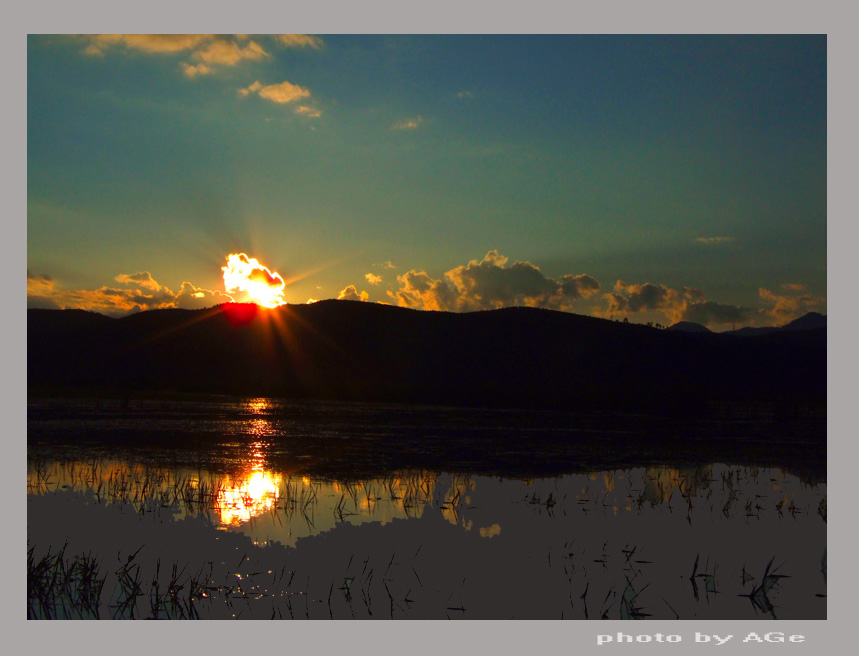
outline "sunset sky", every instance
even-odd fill
[[[508,36],[104,35],[100,36],[29,36],[27,44],[27,237],[28,307],[80,307],[116,316],[154,307],[202,307],[246,296],[226,289],[222,270],[230,254],[246,253],[268,269],[266,280],[281,280],[286,303],[342,297],[428,309],[463,311],[529,305],[642,322],[696,321],[719,331],[745,325],[780,325],[811,310],[826,313],[827,153],[826,36]]]

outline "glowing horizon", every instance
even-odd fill
[[[671,35],[244,35],[29,35],[27,40],[27,308],[82,309],[115,316],[151,309],[204,309],[235,300],[269,308],[315,300],[341,299],[455,313],[525,305],[640,323],[697,323],[713,330],[783,325],[811,311],[827,314],[827,38],[825,34]],[[242,254],[231,270],[254,269],[254,275],[221,281],[224,256]]]

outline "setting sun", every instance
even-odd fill
[[[227,255],[228,264],[222,268],[225,287],[227,292],[245,291],[248,296],[248,301],[265,307],[272,308],[285,304],[283,293],[285,282],[279,273],[271,271],[255,258],[250,257],[244,253]]]

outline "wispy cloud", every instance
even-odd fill
[[[700,237],[696,238],[696,242],[704,244],[713,245],[723,245],[735,241],[735,237],[725,236],[717,236],[713,237]]]
[[[323,40],[319,37],[314,35],[300,34],[281,34],[273,36],[280,45],[288,47],[304,48],[321,49],[324,45]]]
[[[114,278],[116,281],[121,283],[137,285],[145,289],[150,289],[154,291],[159,291],[162,286],[153,279],[150,272],[145,271],[132,274],[120,274]]]
[[[217,39],[204,47],[193,52],[191,58],[206,65],[234,66],[244,60],[257,61],[271,57],[257,42],[251,40],[244,48],[234,41]]]
[[[418,128],[422,124],[424,120],[420,115],[416,117],[407,119],[394,123],[391,127],[392,130],[413,130]]]
[[[802,316],[813,309],[817,308],[826,302],[825,297],[816,297],[810,294],[790,295],[777,294],[765,288],[759,288],[759,297],[769,306],[760,312],[765,315],[772,318],[777,325],[782,325]],[[794,291],[804,291],[806,286],[789,283],[781,287]]]
[[[56,285],[52,277],[45,275],[32,274],[28,269],[27,276],[27,296],[45,297],[50,296],[55,289]]]
[[[101,34],[97,35],[86,35],[81,37],[86,43],[83,53],[90,55],[103,55],[109,50],[115,48],[122,48],[147,53],[178,53],[194,49],[217,38],[216,35],[208,34]]]
[[[263,98],[279,104],[284,104],[293,102],[302,98],[309,97],[311,94],[309,90],[305,88],[286,81],[278,84],[264,85],[258,81],[256,81],[245,88],[239,89],[240,94],[245,97],[251,94],[256,94]]]
[[[457,92],[456,97],[459,99],[473,98],[475,97],[475,93],[473,91],[467,90]]]
[[[90,55],[104,56],[109,52],[134,52],[155,55],[167,55],[188,54],[190,61],[180,63],[180,69],[186,77],[191,78],[214,73],[218,67],[233,67],[244,61],[261,61],[272,57],[258,41],[250,39],[250,35],[176,34],[172,35],[120,34],[108,34],[106,35],[88,35],[80,37],[86,44],[83,53]]]
[[[315,107],[304,105],[300,105],[295,108],[295,113],[309,118],[317,118],[321,116],[321,110]]]
[[[365,278],[370,284],[374,285],[378,284],[382,281],[382,277],[371,273],[365,274]]]
[[[199,288],[188,282],[183,282],[180,291],[176,293],[158,283],[148,271],[129,274],[119,274],[114,280],[126,286],[121,288],[104,286],[93,290],[63,289],[49,276],[28,273],[27,308],[82,309],[114,316],[118,316],[142,310],[172,308],[199,309],[233,301],[232,297],[219,291]]]
[[[207,75],[213,72],[212,68],[205,64],[192,65],[184,61],[181,65],[182,70],[186,77],[193,78],[199,75]]]

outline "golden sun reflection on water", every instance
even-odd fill
[[[254,517],[262,514],[275,508],[280,495],[280,488],[282,481],[282,476],[260,469],[243,476],[235,477],[228,475],[222,479],[217,499],[216,506],[220,522],[223,526],[239,526],[249,521]]]
[[[256,441],[249,445],[245,471],[239,474],[224,476],[219,483],[215,507],[222,526],[239,526],[249,521],[254,517],[276,508],[283,480],[281,475],[265,470],[265,452],[267,445],[262,441]],[[248,406],[257,413],[266,407],[264,399],[259,402],[252,401]],[[267,423],[264,419],[251,420],[252,425],[256,422]]]
[[[253,398],[244,402],[244,409],[252,416],[243,422],[245,428],[248,434],[260,438],[273,436],[277,433],[274,424],[267,417],[268,412],[272,407],[270,401],[264,398]]]

